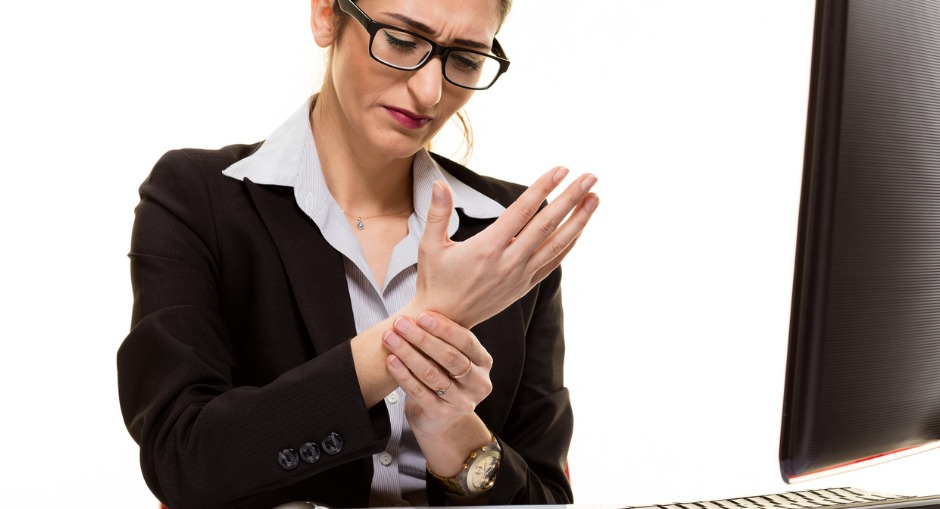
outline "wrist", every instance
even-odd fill
[[[463,497],[477,497],[487,494],[494,484],[502,459],[502,451],[494,434],[490,433],[490,437],[487,442],[470,453],[458,472],[452,476],[445,476],[435,473],[428,464],[427,469],[428,475],[438,483],[446,493]]]
[[[428,464],[428,468],[437,474],[446,477],[452,477],[458,474],[470,455],[484,444],[490,441],[493,434],[474,412],[446,427],[442,433],[431,435],[414,430],[415,436]]]
[[[388,331],[394,329],[394,320],[401,316],[407,316],[413,319],[418,315],[412,305],[407,305],[396,313],[358,335],[350,340],[354,364],[361,390],[367,408],[371,408],[382,400],[397,387],[397,383],[389,373],[386,367],[386,359],[390,353],[383,343],[382,337]]]

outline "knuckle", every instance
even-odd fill
[[[476,336],[471,332],[467,330],[467,333],[461,336],[459,349],[462,351],[467,352],[471,352],[477,349],[482,349],[484,353],[488,353],[483,347],[480,343]]]
[[[460,361],[461,355],[454,351],[448,351],[443,354],[442,363],[445,366],[458,366]]]
[[[550,244],[550,253],[552,257],[556,257],[564,253],[567,247],[567,244],[554,239]]]
[[[554,221],[542,221],[538,226],[538,231],[544,236],[552,235],[551,234],[556,231],[558,224]]]
[[[423,376],[426,381],[430,384],[434,384],[440,381],[441,376],[439,371],[436,366],[432,365],[428,365],[423,371]]]
[[[458,348],[462,351],[466,352],[475,346],[477,342],[476,337],[471,333],[467,333],[469,334],[463,335],[459,343]]]
[[[537,213],[538,209],[538,205],[525,201],[518,201],[519,206],[517,210],[518,215],[523,219],[527,221],[531,218]]]
[[[405,391],[417,400],[423,398],[428,390],[423,384],[416,380],[413,380],[408,384],[410,388]]]

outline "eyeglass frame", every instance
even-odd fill
[[[396,26],[374,21],[351,0],[336,0],[341,11],[351,16],[366,30],[370,37],[369,44],[369,54],[375,61],[394,69],[406,71],[417,71],[427,64],[434,56],[441,55],[441,65],[442,74],[449,83],[462,88],[473,90],[485,90],[491,87],[498,79],[504,73],[508,70],[510,62],[498,41],[494,37],[492,48],[493,54],[461,47],[449,47],[441,45],[424,36]],[[383,28],[391,29],[417,38],[430,44],[431,49],[418,64],[412,67],[403,67],[386,62],[378,58],[373,52],[372,47],[376,33]],[[499,70],[488,85],[484,87],[471,87],[454,82],[446,74],[446,62],[450,54],[455,51],[478,54],[496,60],[499,64]]]

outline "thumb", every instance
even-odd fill
[[[427,223],[424,234],[424,237],[434,240],[448,239],[448,228],[453,207],[453,200],[451,192],[448,186],[441,180],[437,180],[432,185],[432,197],[427,216]]]

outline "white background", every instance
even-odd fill
[[[789,487],[781,482],[776,461],[806,107],[813,10],[811,0],[594,0],[589,2],[518,0],[499,37],[514,64],[494,89],[477,94],[468,109],[477,138],[470,166],[483,173],[527,184],[555,164],[597,174],[602,205],[564,268],[568,359],[566,378],[574,399],[576,424],[570,459],[578,503],[635,505],[720,498],[838,485],[915,494],[940,493],[940,453],[935,452],[806,485]],[[67,504],[71,507],[155,508],[138,470],[136,446],[124,428],[117,400],[115,353],[129,326],[131,299],[127,255],[137,188],[163,151],[180,147],[216,148],[226,144],[261,140],[319,86],[324,58],[309,34],[307,2],[250,0],[76,1],[7,2],[0,9],[0,104],[2,260],[0,386],[3,416],[0,426],[0,503],[7,506]]]

